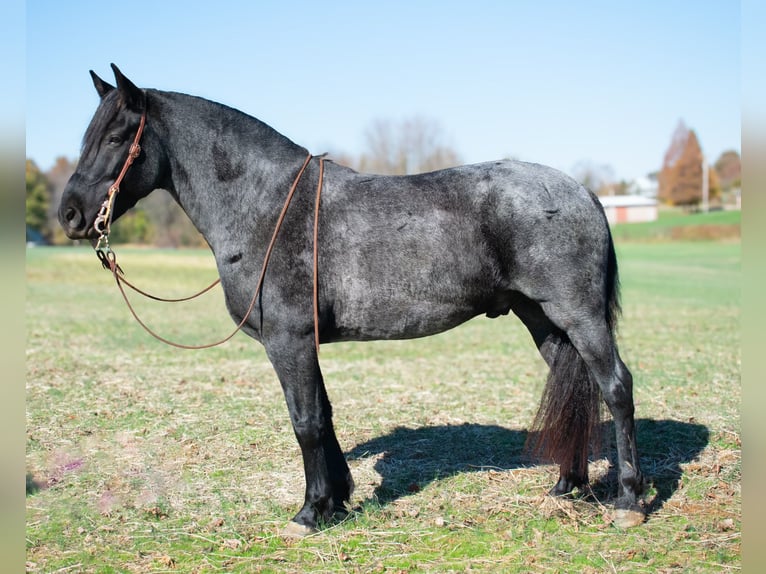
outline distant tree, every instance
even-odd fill
[[[580,160],[572,169],[572,176],[585,187],[598,195],[613,195],[615,192],[615,176],[614,169],[609,164],[599,164],[589,160]]]
[[[171,195],[163,190],[156,190],[141,202],[136,208],[144,211],[152,231],[151,236],[153,244],[162,247],[206,247],[207,243]]]
[[[50,202],[47,215],[48,219],[48,226],[51,231],[49,239],[56,244],[65,244],[69,241],[66,237],[63,230],[58,223],[57,218],[57,211],[60,204],[63,192],[69,179],[76,169],[76,161],[67,159],[66,157],[60,156],[55,161],[53,167],[48,170],[45,175],[50,184],[51,188]]]
[[[721,190],[728,191],[734,188],[741,187],[741,159],[739,153],[734,150],[729,150],[723,152],[715,162],[714,167],[719,179]]]
[[[77,160],[70,160],[63,156],[58,156],[53,165],[45,174],[51,185],[51,200],[53,211],[57,209],[60,202],[63,191],[69,179],[76,169],[77,164]]]
[[[681,157],[687,144],[690,132],[682,119],[678,123],[673,133],[670,144],[664,155],[662,167],[664,168],[675,165]]]
[[[339,150],[328,152],[328,158],[337,163],[354,169],[358,167],[358,163],[357,159],[350,154]]]
[[[703,187],[703,154],[695,132],[687,128],[681,120],[675,131],[669,147],[664,156],[663,166],[658,178],[659,185],[658,196],[660,200],[673,205],[690,207],[698,205],[702,201]],[[707,174],[708,180],[709,199],[715,198],[719,193],[718,180],[713,169],[709,169]]]
[[[679,155],[673,154],[671,158],[672,162],[666,162],[660,177],[660,188],[659,192],[660,198],[672,204],[681,206],[698,204],[702,197],[702,153],[696,135],[693,131],[687,131],[687,138]],[[671,147],[676,144],[675,137]],[[666,154],[667,159],[670,154]]]
[[[136,208],[124,214],[112,225],[109,237],[111,243],[148,244],[152,244],[153,234],[153,228],[144,210],[139,208]]]
[[[112,227],[111,239],[117,243],[150,244],[160,247],[207,247],[206,242],[171,195],[162,190],[158,189],[142,200],[132,209],[121,217]]]
[[[48,226],[48,207],[50,203],[50,184],[33,160],[26,159],[26,225],[31,228],[41,233],[46,239],[50,234],[50,230]]]
[[[362,154],[356,167],[361,171],[381,174],[400,175],[419,173],[455,166],[461,163],[459,156],[445,141],[446,137],[439,123],[432,119],[420,117],[414,117],[398,123],[388,120],[377,120],[367,130],[365,134],[367,151]]]
[[[601,191],[600,195],[626,195],[630,193],[631,189],[631,182],[622,179],[618,181],[610,184],[605,187]]]

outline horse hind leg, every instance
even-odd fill
[[[555,325],[545,314],[539,304],[523,296],[518,296],[512,308],[529,330],[539,350],[549,367],[549,371],[539,408],[527,440],[527,448],[538,457],[553,461],[559,465],[559,479],[549,493],[560,497],[588,483],[588,457],[590,446],[599,430],[601,397],[597,386],[590,378],[586,367],[566,333]]]
[[[642,522],[645,516],[638,500],[645,488],[644,478],[640,466],[637,450],[634,414],[633,381],[631,373],[620,357],[614,337],[613,328],[602,313],[594,312],[587,317],[580,314],[578,319],[569,323],[566,332],[577,358],[575,362],[584,367],[591,385],[589,396],[602,396],[614,420],[616,438],[618,477],[618,497],[615,503],[615,524],[622,527],[634,526]]]
[[[560,479],[550,492],[554,495],[563,495],[588,482],[587,458],[591,442],[596,442],[600,419],[601,397],[605,401],[615,421],[618,463],[618,498],[616,502],[615,524],[625,527],[640,524],[645,516],[637,501],[644,488],[644,480],[640,469],[635,438],[634,405],[632,393],[632,375],[619,356],[611,327],[603,315],[594,314],[591,319],[574,322],[549,303],[543,307],[528,299],[523,304],[514,306],[514,310],[527,327],[550,368],[549,375],[533,428],[536,432],[531,435],[535,452],[555,461],[560,467]],[[568,325],[566,332],[557,325]]]
[[[615,524],[622,527],[628,527],[641,523],[645,516],[638,500],[646,488],[638,457],[634,414],[633,385],[632,374],[620,357],[612,332],[604,321],[592,321],[570,330],[570,337],[597,384],[614,420],[616,439],[618,475],[618,497],[615,503]]]

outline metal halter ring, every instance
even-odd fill
[[[107,222],[110,211],[111,197],[104,201],[101,206],[93,225],[94,230],[103,237],[108,233],[108,226]]]

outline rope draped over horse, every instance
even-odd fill
[[[280,381],[303,460],[306,482],[304,504],[284,532],[289,536],[309,533],[346,511],[354,483],[334,430],[332,410],[318,360],[318,343],[418,338],[442,332],[481,314],[494,318],[513,313],[523,322],[550,370],[535,423],[536,453],[559,464],[560,476],[550,493],[560,497],[588,484],[588,453],[603,399],[615,421],[618,476],[615,523],[624,527],[639,524],[645,516],[639,499],[645,487],[637,453],[631,373],[620,357],[614,336],[620,301],[615,250],[603,210],[594,195],[565,174],[542,165],[509,160],[481,163],[410,176],[367,175],[315,156],[255,118],[222,104],[180,93],[138,88],[113,65],[116,87],[90,72],[101,101],[86,131],[79,163],[65,190],[59,209],[59,221],[69,238],[99,240],[109,225],[155,189],[168,190],[203,236],[213,251],[229,314],[247,335],[262,343]],[[140,148],[128,166],[129,149],[140,140]],[[118,193],[108,192],[117,181]],[[109,249],[106,264],[115,258]]]

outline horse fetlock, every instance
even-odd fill
[[[341,505],[349,501],[352,494],[355,488],[355,484],[351,473],[347,470],[342,477],[333,481],[333,489],[336,507],[340,501]]]
[[[647,485],[645,480],[642,474],[634,472],[627,462],[625,464],[629,467],[630,471],[621,473],[618,489],[618,498],[629,501],[627,504],[633,503],[645,492]]]
[[[567,472],[562,472],[558,481],[549,492],[549,495],[556,496],[560,496],[567,495],[575,489],[587,485],[589,481],[587,474],[583,476],[577,473]]]

